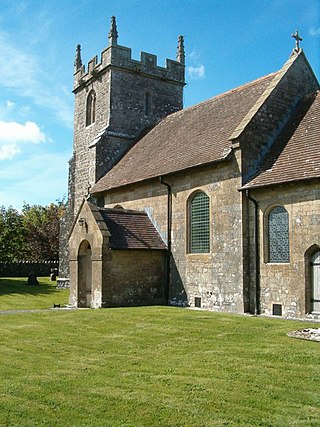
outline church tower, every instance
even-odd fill
[[[155,55],[142,52],[140,62],[131,58],[131,49],[118,45],[118,35],[115,17],[113,15],[108,36],[108,47],[101,53],[101,60],[99,64],[96,56],[91,59],[86,70],[81,60],[80,45],[77,46],[75,62],[74,83],[75,105],[73,169],[74,173],[74,212],[76,212],[83,198],[88,192],[88,186],[92,185],[114,166],[133,144],[164,117],[181,109],[183,105],[183,88],[185,84],[185,75],[183,39],[181,35],[178,42],[177,61],[167,60],[165,68],[157,66],[157,59]]]
[[[74,127],[74,138],[73,155],[70,161],[68,211],[63,228],[68,229],[84,197],[88,195],[90,186],[108,172],[137,141],[163,118],[168,115],[183,108],[183,88],[185,84],[185,57],[183,37],[179,35],[176,60],[167,59],[165,68],[157,65],[157,57],[152,54],[141,52],[139,61],[131,58],[131,49],[118,44],[118,36],[116,20],[113,15],[108,36],[108,46],[101,54],[101,61],[95,55],[89,62],[87,68],[82,62],[80,45],[77,46],[74,64],[74,85],[73,92],[75,96]],[[62,249],[60,260],[60,277],[65,277],[68,273],[66,249]],[[67,248],[67,241],[63,242],[62,231],[60,247]]]

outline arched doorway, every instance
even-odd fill
[[[85,240],[80,245],[78,253],[78,307],[90,307],[91,305],[92,277],[92,271],[91,248],[89,242]]]
[[[312,312],[315,313],[320,314],[320,250],[317,250],[311,257],[311,292]]]

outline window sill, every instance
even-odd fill
[[[187,253],[185,254],[189,257],[202,257],[206,256],[207,257],[211,255],[211,252],[207,252],[205,253]]]
[[[265,262],[265,265],[274,266],[283,266],[290,265],[290,261],[288,262]]]
[[[88,125],[86,125],[85,129],[88,129],[94,126],[95,124],[95,122],[92,123]]]

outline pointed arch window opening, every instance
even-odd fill
[[[151,106],[152,98],[150,92],[147,92],[145,95],[145,115],[148,116],[151,114]]]
[[[94,123],[95,122],[95,118],[96,100],[96,94],[94,90],[91,90],[89,94],[87,99],[86,118],[86,126],[88,126]]]
[[[289,232],[289,217],[288,213],[285,208],[281,206],[277,206],[270,211],[268,217],[268,224],[267,228],[268,240],[268,263],[290,263],[290,255]]]
[[[78,307],[91,307],[92,282],[92,251],[90,243],[86,240],[83,240],[80,245],[78,251],[78,297],[77,295],[78,304],[77,302]]]
[[[210,200],[208,196],[203,192],[197,192],[192,198],[189,203],[189,253],[209,253],[210,251]]]

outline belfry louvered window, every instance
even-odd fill
[[[189,252],[194,253],[206,253],[210,252],[210,219],[209,198],[204,192],[199,192],[194,195],[190,201],[189,206]]]
[[[289,217],[288,213],[285,208],[278,206],[271,210],[268,216],[268,261],[271,263],[288,263],[290,259],[289,232]]]

